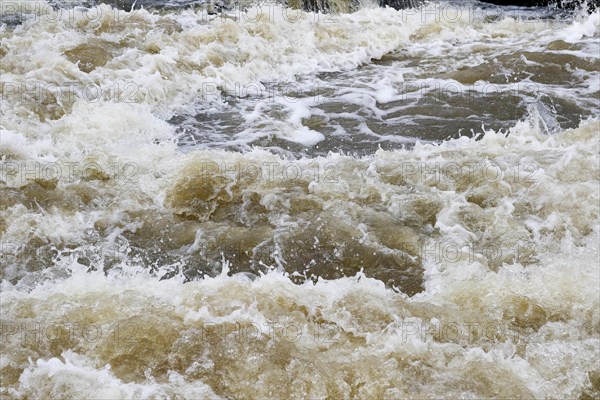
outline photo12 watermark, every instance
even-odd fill
[[[80,29],[84,26],[97,24],[104,21],[112,23],[107,27],[110,32],[111,25],[129,22],[141,8],[134,6],[135,0],[113,0],[106,2],[91,0],[63,0],[55,1],[33,0],[22,0],[18,1],[2,0],[0,4],[0,17],[4,18],[12,16],[19,16],[31,24],[43,23],[64,25],[73,29]]]
[[[422,24],[429,24],[436,23],[452,25],[453,24],[468,24],[498,21],[506,19],[511,19],[517,22],[528,23],[552,23],[552,20],[542,20],[529,9],[521,7],[500,7],[483,4],[478,2],[458,1],[419,1],[411,7],[402,8],[400,11],[401,15],[401,19],[403,23],[418,21]]]
[[[446,102],[460,101],[465,103],[474,104],[482,101],[482,99],[491,96],[502,96],[503,100],[509,104],[518,105],[524,97],[536,97],[540,92],[539,85],[534,82],[509,82],[501,84],[483,81],[479,81],[469,85],[461,83],[457,81],[438,81],[434,82],[406,81],[394,87],[399,101],[408,101],[415,102],[424,99]]]
[[[228,162],[206,161],[196,166],[197,177],[206,181],[222,180],[225,184],[228,180],[243,181],[250,181],[264,183],[270,183],[300,180],[312,182],[334,183],[339,181],[340,176],[340,172],[338,164],[334,162],[318,163],[300,163],[291,161],[283,163],[277,162]]]
[[[290,103],[307,102],[313,105],[322,103],[328,99],[334,97],[338,90],[337,85],[317,83],[303,85],[297,82],[289,81],[285,82],[262,82],[258,81],[242,82],[213,82],[209,81],[202,83],[199,93],[199,97],[203,103],[217,102],[221,103],[232,97],[236,98],[243,99],[245,103]]]
[[[117,345],[131,345],[138,341],[140,333],[140,325],[130,321],[121,321],[98,323],[91,323],[83,320],[48,322],[39,322],[34,319],[28,320],[4,320],[0,320],[0,342],[4,344],[23,345],[29,345],[54,342],[58,341],[65,342],[74,342],[97,343],[107,342]]]
[[[61,183],[74,183],[82,181],[109,181],[127,183],[137,183],[140,169],[138,163],[128,162],[121,163],[117,162],[101,165],[93,161],[85,162],[49,162],[27,161],[2,161],[0,164],[0,181],[7,182],[13,185],[20,186],[32,181],[41,181]]]
[[[526,331],[516,329],[509,321],[499,320],[473,320],[469,321],[451,320],[441,317],[423,321],[413,317],[394,324],[396,331],[400,336],[403,343],[408,343],[415,340],[425,343],[429,341],[474,345],[482,342],[495,343],[509,341],[515,344],[524,343],[538,343],[542,337],[536,330]]]
[[[105,32],[119,29],[119,25],[135,22],[136,18],[143,18],[140,11],[155,13],[160,11],[162,4],[145,0],[111,0],[107,1],[81,0],[63,0],[52,2],[39,0],[19,1],[3,0],[0,4],[0,17],[18,16],[32,24],[40,23],[61,24],[77,30],[103,23]],[[224,23],[237,23],[246,25],[255,24],[295,23],[304,22],[315,24],[333,24],[339,22],[339,12],[336,7],[328,7],[327,12],[306,13],[299,2],[291,8],[287,2],[269,0],[265,1],[251,2],[242,0],[224,1],[209,0],[201,2],[190,2],[184,5],[187,12],[191,11],[195,14],[197,22],[204,24],[213,22]]]
[[[136,82],[114,82],[109,85],[87,84],[74,81],[57,84],[36,81],[16,82],[4,81],[0,83],[0,93],[2,101],[8,101],[15,100],[21,102],[32,101],[39,104],[52,103],[54,102],[71,104],[77,101],[83,101],[89,103],[109,102],[120,103],[133,103],[137,102],[137,96],[140,88]]]
[[[516,163],[499,162],[493,159],[457,162],[451,161],[444,162],[408,161],[398,164],[391,170],[387,168],[380,173],[385,176],[398,178],[410,184],[447,184],[451,185],[462,184],[473,184],[505,182],[514,184],[531,185],[537,184],[543,175],[543,169],[535,162],[531,160],[522,160]]]
[[[27,262],[31,260],[46,261],[53,261],[71,264],[75,263],[88,266],[93,265],[102,266],[106,260],[122,260],[127,258],[130,254],[130,249],[125,246],[107,246],[86,244],[71,248],[65,247],[59,247],[50,244],[37,246],[32,248],[23,243],[19,243],[12,241],[0,240],[0,261],[5,264]]]
[[[268,321],[261,323],[254,322],[234,323],[227,323],[206,321],[201,324],[200,330],[203,341],[212,343],[224,341],[230,341],[240,343],[246,343],[256,341],[285,341],[293,343],[299,343],[305,341],[324,344],[333,343],[337,342],[342,331],[339,326],[333,323],[327,323],[305,322],[301,323],[290,321]]]

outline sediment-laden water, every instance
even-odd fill
[[[547,8],[494,7],[477,2],[429,3],[402,11],[365,4],[352,13],[312,13],[265,2],[220,10],[191,2],[123,11],[109,5],[3,2],[0,29],[0,211],[1,268],[0,397],[10,399],[529,399],[600,399],[600,275],[599,266],[600,160],[600,14]]]

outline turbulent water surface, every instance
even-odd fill
[[[564,399],[600,399],[599,213],[600,209],[600,12],[495,7],[476,2],[426,3],[403,11],[363,4],[354,12],[312,13],[274,3],[234,5],[217,11],[203,3],[178,1],[141,8],[2,0],[0,35],[0,218],[1,268],[0,397],[8,399]]]

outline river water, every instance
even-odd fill
[[[144,8],[119,10],[108,4],[83,6],[29,1],[2,1],[0,36],[0,204],[1,282],[0,397],[10,399],[435,399],[600,399],[600,272],[599,267],[600,157],[600,14],[544,8],[495,7],[474,1],[427,3],[400,11],[366,3],[351,12],[311,13],[273,3],[232,5],[221,11],[198,2],[147,3]]]

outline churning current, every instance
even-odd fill
[[[600,154],[600,13],[586,7],[500,7],[480,2],[414,2],[398,10],[369,2],[269,3],[148,2],[142,6],[116,2],[0,1],[0,396],[4,399],[600,399],[600,272],[599,268]]]

